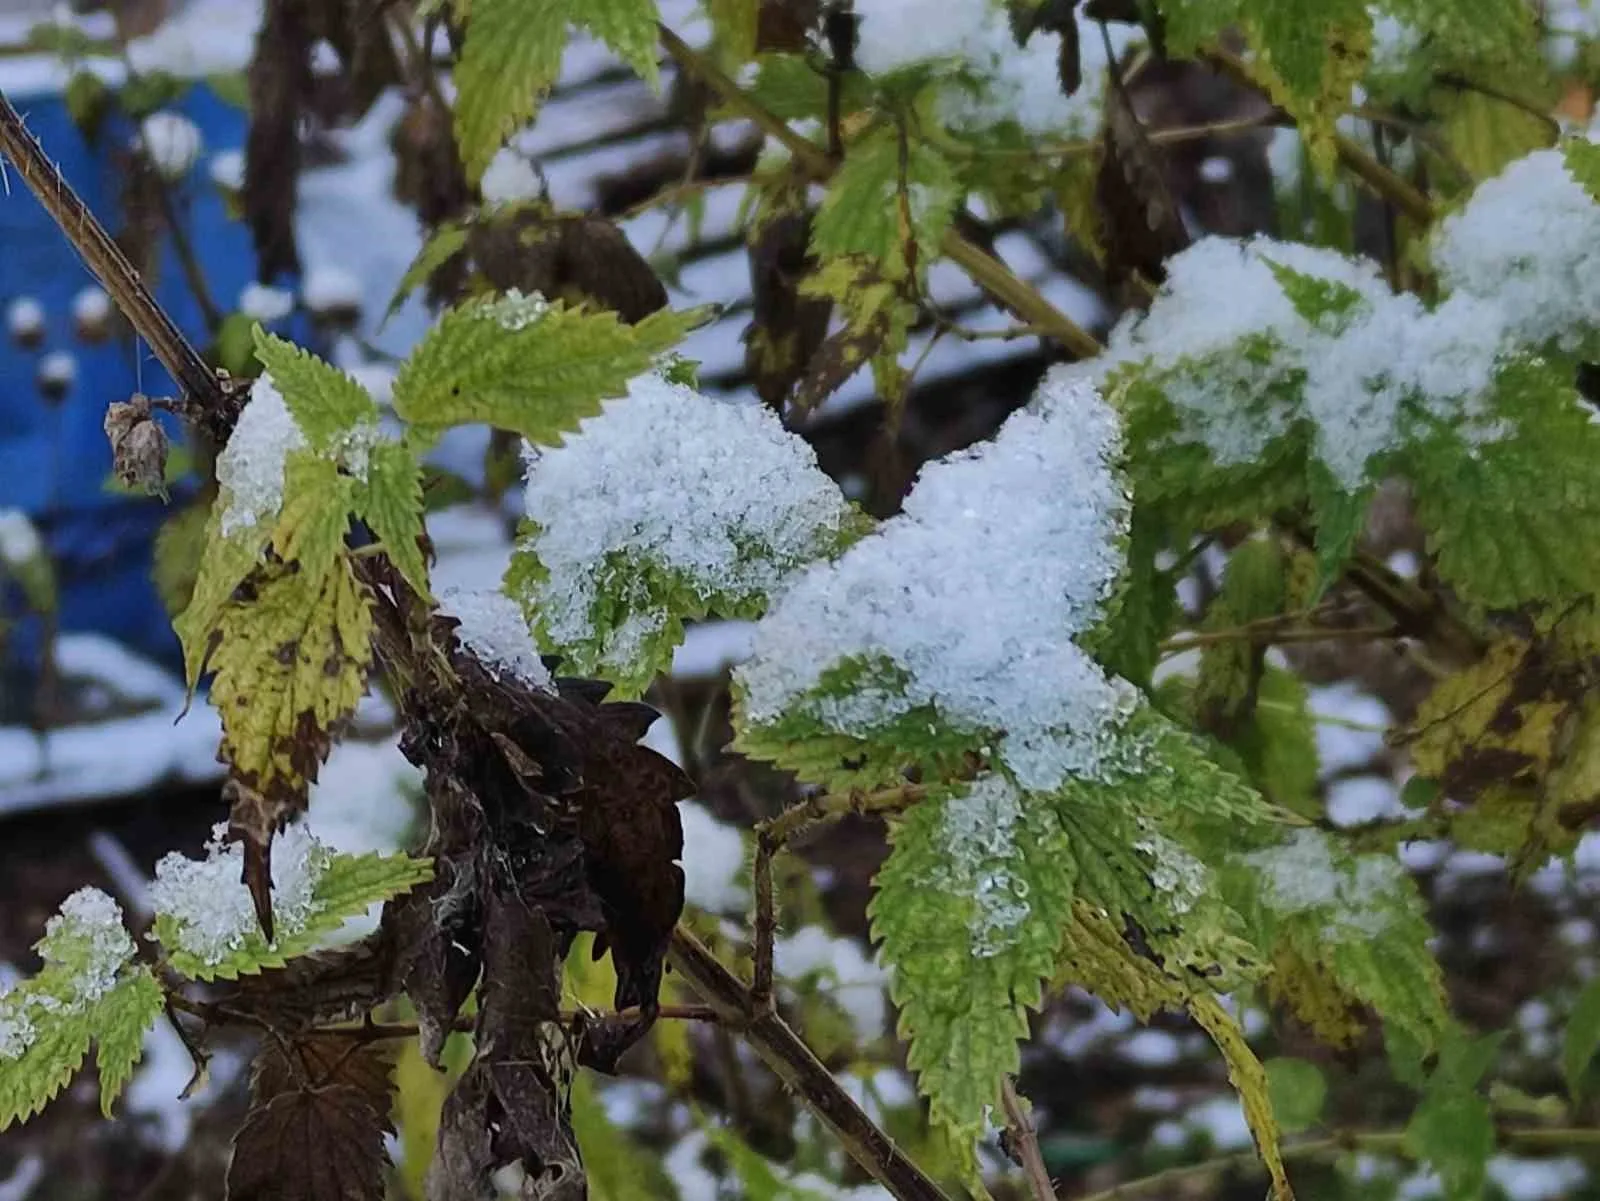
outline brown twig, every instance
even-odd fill
[[[812,1051],[776,1011],[754,1012],[750,990],[714,957],[698,938],[681,926],[674,932],[670,953],[671,966],[728,1022],[749,1021],[741,1034],[767,1066],[832,1130],[852,1159],[900,1201],[948,1201],[940,1189],[848,1095]]]
[[[1043,1159],[1036,1131],[1029,1114],[1015,1088],[1012,1078],[1008,1076],[1002,1080],[1002,1105],[1007,1117],[1007,1128],[1011,1150],[1024,1170],[1034,1201],[1056,1201],[1056,1193]]]
[[[1347,640],[1364,641],[1397,637],[1400,629],[1392,623],[1387,623],[1349,627],[1310,627],[1296,628],[1285,624],[1285,619],[1273,618],[1231,629],[1208,631],[1166,639],[1159,647],[1162,654],[1173,654],[1192,649],[1231,642],[1247,641],[1257,645],[1281,645],[1297,643]]]
[[[225,387],[157,302],[126,256],[52,163],[4,92],[0,90],[0,150],[75,248],[121,311],[183,391],[195,416],[211,414],[227,419],[233,405]]]

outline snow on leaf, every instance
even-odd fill
[[[1434,238],[1432,258],[1442,284],[1451,290],[1493,301],[1508,332],[1520,342],[1538,345],[1551,340],[1569,349],[1579,345],[1593,327],[1600,296],[1595,267],[1600,226],[1600,207],[1568,166],[1573,160],[1582,165],[1587,152],[1575,151],[1567,158],[1560,149],[1540,150],[1514,162],[1475,190],[1464,208],[1442,221]]]
[[[1325,832],[1301,828],[1276,845],[1231,856],[1219,872],[1228,901],[1246,920],[1258,945],[1266,948],[1287,947],[1300,959],[1320,964],[1343,992],[1372,1007],[1386,1023],[1392,1023],[1425,1046],[1432,1046],[1450,1023],[1443,999],[1441,971],[1427,945],[1433,932],[1412,881],[1398,861],[1386,854],[1350,854]]]
[[[987,775],[963,791],[920,803],[893,831],[891,855],[879,874],[869,912],[884,960],[892,967],[891,993],[900,1011],[900,1034],[910,1042],[909,1063],[931,1104],[934,1119],[968,1140],[980,1133],[986,1107],[997,1104],[1001,1078],[1018,1067],[1017,1042],[1027,1034],[1026,1010],[1040,1004],[1042,980],[1053,971],[1061,928],[1070,913],[1075,869],[1070,847],[1047,805],[1036,805],[1003,775]]]
[[[808,719],[839,738],[869,741],[910,714],[930,710],[945,728],[968,732],[982,743],[994,733],[994,751],[1024,788],[1049,790],[1071,773],[1100,771],[1116,754],[1114,731],[1136,703],[1132,688],[1108,677],[1070,638],[1088,631],[1101,617],[1121,570],[1129,502],[1114,468],[1122,447],[1116,417],[1092,389],[1051,375],[1031,406],[1009,419],[994,441],[926,466],[903,511],[831,563],[813,566],[800,576],[757,627],[753,658],[737,670],[744,740],[780,720]]]
[[[887,81],[898,75],[938,70],[937,117],[952,128],[979,133],[1002,125],[1020,126],[1027,134],[1084,137],[1098,133],[1108,65],[1100,26],[1079,12],[1078,49],[1082,83],[1071,97],[1062,93],[1058,65],[1062,43],[1057,31],[1035,31],[1023,46],[1017,46],[1004,5],[981,3],[952,5],[941,0],[856,0],[854,9],[859,21],[855,60],[862,70]],[[1120,21],[1106,26],[1113,54],[1120,55],[1134,43],[1138,32]]]
[[[533,442],[556,444],[584,418],[598,414],[603,400],[624,395],[630,380],[649,369],[656,356],[671,349],[701,318],[698,312],[659,311],[632,325],[622,324],[614,313],[572,308],[556,301],[541,309],[536,319],[526,297],[473,299],[445,314],[413,352],[395,382],[394,407],[403,418],[421,428],[433,430],[480,421],[519,433]]]
[[[144,1034],[162,1010],[163,993],[148,968],[133,962],[135,949],[116,901],[96,888],[82,888],[67,898],[36,946],[44,965],[41,973],[0,996],[0,1130],[39,1111],[64,1087],[80,1067],[92,1041],[98,1041],[102,1106],[106,1113],[137,1058]]]
[[[217,626],[220,637],[209,661],[216,674],[211,697],[223,720],[224,738],[220,755],[231,766],[234,776],[269,808],[268,818],[301,811],[310,785],[331,744],[331,729],[353,711],[361,696],[371,655],[372,618],[366,586],[356,580],[347,562],[340,560],[320,576],[288,566],[263,570],[252,582],[251,597],[231,600],[222,609]]]
[[[226,445],[217,458],[216,473],[224,501],[218,532],[224,539],[255,525],[267,517],[276,514],[282,503],[285,462],[292,452],[307,447],[306,436],[268,370],[253,383],[250,396]]]
[[[565,657],[567,670],[600,675],[636,695],[666,666],[683,635],[683,622],[714,612],[725,617],[757,617],[800,567],[833,553],[856,532],[862,520],[816,465],[814,453],[765,407],[724,403],[649,373],[632,380],[626,398],[610,402],[562,446],[531,457],[525,499],[529,522],[507,579],[507,591],[525,607],[541,646]]]
[[[402,855],[345,855],[332,853],[302,824],[290,824],[274,841],[272,871],[275,940],[269,944],[259,928],[250,892],[242,882],[243,856],[242,845],[225,841],[226,823],[216,825],[204,860],[194,860],[172,852],[158,863],[151,897],[156,911],[155,933],[174,969],[193,980],[232,979],[282,965],[291,958],[316,948],[323,936],[368,908],[431,878],[431,862]]]
[[[495,675],[502,668],[535,687],[547,692],[554,691],[553,681],[539,654],[520,605],[502,592],[485,590],[472,592],[453,590],[440,597],[439,612],[460,622],[455,632],[458,641]]]

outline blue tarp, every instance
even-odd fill
[[[19,508],[32,517],[52,555],[59,583],[59,629],[103,633],[158,661],[178,663],[178,644],[150,578],[153,540],[168,510],[162,503],[110,491],[111,453],[102,427],[107,405],[141,391],[151,396],[175,395],[175,385],[142,344],[120,336],[97,342],[84,339],[74,317],[74,300],[96,283],[27,188],[11,173],[0,196],[0,316],[19,300],[35,301],[44,314],[41,337],[25,342],[0,325],[0,509]],[[211,176],[216,155],[239,151],[246,133],[247,115],[198,83],[164,111],[182,113],[200,130],[202,151],[185,179],[167,186],[214,303],[224,312],[235,310],[241,290],[257,276],[249,232],[228,214],[226,197]],[[126,118],[107,119],[90,142],[74,124],[64,101],[57,96],[11,97],[32,131],[91,210],[114,232],[118,231],[127,153],[135,132]],[[169,236],[162,243],[153,290],[181,329],[201,347],[209,341],[201,304],[186,282]],[[38,659],[40,622],[19,613],[17,595],[6,596],[7,616],[16,623],[7,636],[7,658],[13,671]],[[59,401],[48,400],[40,384],[42,368],[65,362],[68,355],[76,373]],[[297,315],[278,330],[306,342],[309,331]],[[193,488],[181,484],[174,501]]]

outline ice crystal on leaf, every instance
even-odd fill
[[[550,672],[543,664],[520,606],[502,592],[490,590],[470,591],[447,592],[440,599],[440,612],[460,621],[455,633],[463,647],[474,654],[492,671],[503,668],[534,687],[547,691],[553,688]]]
[[[860,21],[855,60],[864,71],[880,76],[923,65],[943,63],[957,66],[959,77],[944,88],[940,98],[940,112],[953,126],[976,130],[1015,120],[1029,134],[1089,135],[1097,131],[1108,65],[1099,25],[1080,16],[1078,45],[1082,82],[1070,98],[1063,93],[1059,76],[1060,34],[1036,30],[1019,48],[1003,5],[978,1],[953,5],[941,0],[857,0],[855,11]],[[1117,23],[1106,26],[1113,52],[1120,55],[1134,40],[1137,32],[1129,25]]]
[[[240,844],[226,841],[227,824],[218,822],[206,847],[206,859],[195,860],[173,851],[157,862],[151,898],[157,913],[174,921],[178,948],[213,966],[220,963],[258,929],[253,902],[243,880],[243,852]],[[331,855],[303,824],[288,826],[272,843],[272,894],[276,936],[281,941],[300,932],[315,913],[314,893]]]
[[[1159,389],[1178,413],[1181,440],[1201,443],[1220,467],[1252,463],[1303,423],[1309,427],[1313,452],[1343,489],[1352,493],[1369,481],[1374,460],[1397,447],[1417,426],[1445,420],[1475,442],[1492,441],[1506,431],[1486,415],[1486,396],[1510,332],[1499,306],[1476,296],[1458,293],[1431,310],[1409,294],[1394,294],[1381,277],[1376,264],[1328,250],[1267,239],[1205,238],[1168,262],[1168,279],[1148,313],[1132,314],[1114,330],[1107,353],[1072,370],[1101,381],[1129,364]]]
[[[291,452],[305,448],[307,439],[268,372],[259,377],[252,386],[250,399],[242,411],[236,427],[216,462],[217,479],[227,498],[220,529],[223,538],[250,527],[277,512],[283,501],[285,464]]]
[[[610,402],[561,447],[532,453],[525,496],[529,527],[507,586],[530,613],[543,646],[570,657],[573,670],[596,671],[636,689],[669,661],[671,649],[682,637],[682,619],[713,611],[728,617],[756,616],[798,567],[833,551],[858,519],[804,442],[788,433],[767,408],[716,401],[650,373],[633,381],[626,397]]]
[[[1433,261],[1446,288],[1494,302],[1508,335],[1536,345],[1552,339],[1567,350],[1593,328],[1600,301],[1600,208],[1567,167],[1561,149],[1530,153],[1478,187],[1464,208],[1443,221],[1433,246]]]
[[[1122,447],[1117,417],[1090,386],[1050,375],[1029,407],[1011,417],[992,442],[926,466],[901,513],[832,562],[809,568],[758,625],[752,659],[737,672],[748,722],[762,726],[795,709],[810,713],[835,734],[865,736],[928,705],[948,724],[973,732],[1005,732],[997,751],[1021,787],[1048,791],[1071,773],[1096,773],[1113,749],[1112,732],[1135,703],[1134,689],[1106,674],[1072,639],[1098,622],[1121,570],[1130,501],[1114,469]],[[884,664],[846,692],[826,686],[825,675],[865,664]]]
[[[116,984],[119,971],[133,958],[135,947],[124,925],[121,907],[103,891],[90,887],[76,891],[64,901],[58,913],[50,918],[38,949],[46,963],[57,964],[71,972],[79,1002],[85,1004],[98,1000]]]

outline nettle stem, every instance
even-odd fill
[[[16,169],[22,179],[136,331],[183,390],[192,417],[207,419],[228,416],[229,397],[224,385],[160,305],[118,245],[69,184],[44,151],[6,95],[0,89],[0,152]]]

